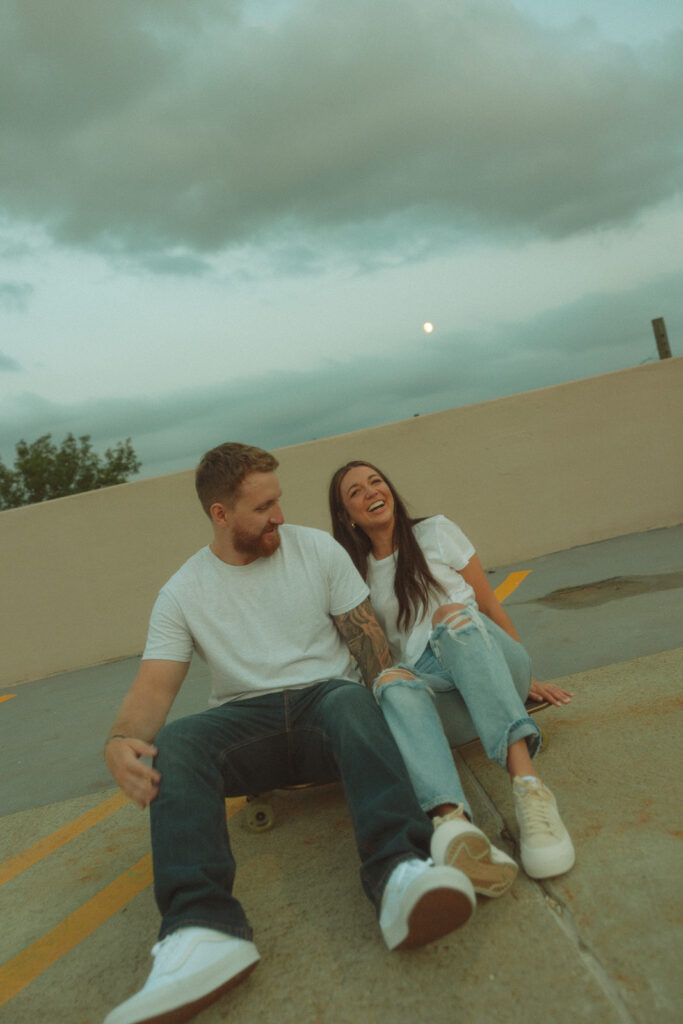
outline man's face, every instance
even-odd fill
[[[253,560],[262,557],[268,557],[275,553],[280,544],[279,526],[285,521],[279,505],[281,490],[275,473],[254,472],[247,475],[243,481],[236,501],[230,513],[232,542],[235,550]]]

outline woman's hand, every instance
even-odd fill
[[[105,748],[105,760],[112,775],[124,793],[140,807],[144,810],[157,796],[161,775],[156,769],[146,764],[140,758],[156,756],[157,747],[132,737],[114,736],[107,741]]]
[[[573,696],[572,693],[553,683],[549,683],[538,681],[532,677],[531,684],[528,697],[536,701],[546,701],[555,706],[562,706],[570,703]]]

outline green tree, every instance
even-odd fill
[[[106,450],[103,459],[91,448],[90,435],[83,435],[77,439],[70,432],[58,447],[51,442],[52,434],[43,435],[29,445],[24,439],[16,444],[16,456],[13,470],[9,469],[0,458],[0,510],[7,509],[126,482],[129,476],[138,473],[141,466],[129,438]]]

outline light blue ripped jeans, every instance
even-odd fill
[[[505,769],[509,745],[525,737],[531,756],[535,756],[540,746],[540,731],[527,713],[524,704],[530,687],[531,665],[526,649],[474,606],[469,604],[448,626],[442,622],[433,629],[427,647],[415,665],[401,664],[420,678],[414,680],[397,680],[374,686],[375,695],[403,757],[421,806],[426,812],[443,803],[463,804],[470,818],[471,813],[450,749],[479,737],[488,757]]]

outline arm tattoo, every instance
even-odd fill
[[[393,662],[385,635],[375,616],[369,597],[363,603],[346,613],[332,617],[335,625],[358,664],[363,679],[366,685],[371,688],[374,681],[380,672],[392,666]]]

